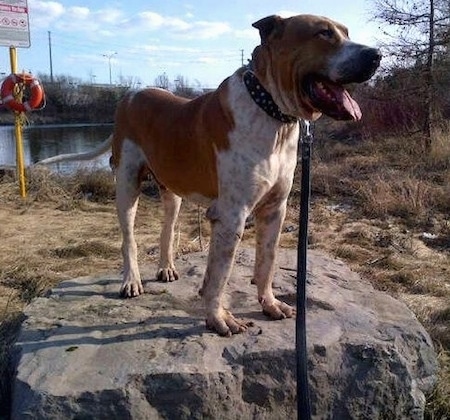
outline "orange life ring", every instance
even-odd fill
[[[41,106],[44,99],[44,92],[39,80],[34,78],[32,75],[25,73],[21,74],[11,74],[3,81],[0,92],[0,96],[3,104],[14,111],[21,112],[27,112],[38,108]],[[29,99],[23,102],[19,102],[14,95],[14,89],[17,83],[23,84],[29,88]]]

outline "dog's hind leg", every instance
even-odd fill
[[[143,288],[140,276],[137,259],[137,246],[134,235],[134,224],[138,204],[140,181],[139,177],[140,171],[144,163],[140,149],[131,141],[125,140],[123,146],[120,163],[116,173],[117,180],[116,185],[116,203],[118,218],[122,233],[122,239],[123,269],[123,281],[120,292],[121,297],[134,297],[143,293]]]
[[[179,279],[179,276],[174,265],[173,249],[174,237],[175,232],[174,231],[180,208],[182,199],[164,187],[160,187],[161,200],[164,208],[164,221],[160,239],[160,257],[157,275],[157,280],[169,282]]]

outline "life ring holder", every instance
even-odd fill
[[[45,103],[45,96],[43,88],[39,80],[28,73],[22,73],[20,74],[10,74],[2,83],[0,91],[0,96],[2,103],[11,110],[22,113],[40,109],[42,109]],[[29,89],[29,98],[23,102],[18,99],[21,95],[22,91],[27,88]]]

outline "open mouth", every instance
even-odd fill
[[[342,86],[323,77],[314,75],[306,76],[303,87],[309,98],[311,105],[322,113],[331,117],[337,120],[360,120],[362,115],[360,108],[356,101],[352,98],[348,91]]]

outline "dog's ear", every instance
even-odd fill
[[[262,43],[266,42],[269,36],[277,32],[280,27],[283,20],[280,16],[276,15],[271,15],[256,22],[252,24],[253,27],[259,30],[260,35]]]

